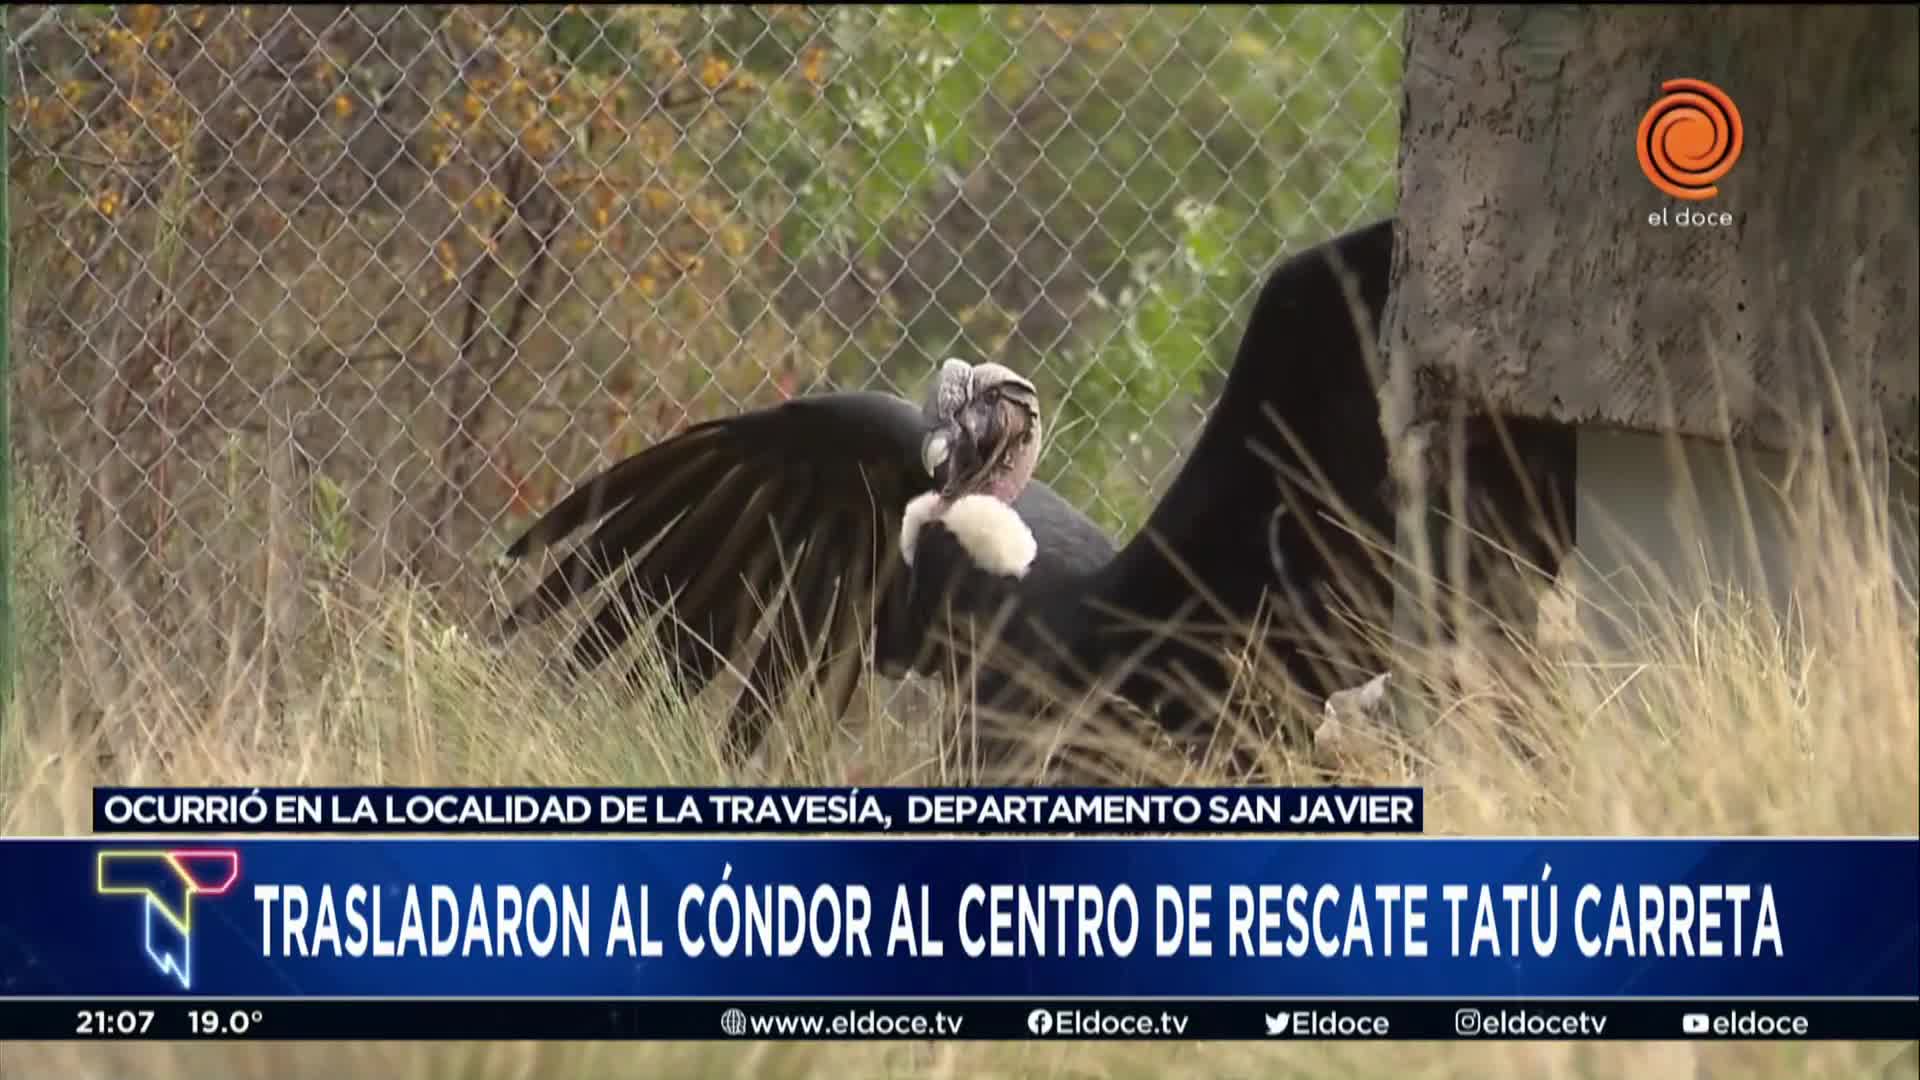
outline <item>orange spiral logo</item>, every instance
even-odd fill
[[[1652,105],[1640,123],[1637,139],[1638,157],[1645,176],[1662,192],[1682,200],[1706,200],[1718,195],[1717,181],[1728,173],[1741,155],[1744,138],[1743,120],[1736,106],[1721,89],[1703,80],[1684,78],[1664,81],[1661,88],[1666,95]]]

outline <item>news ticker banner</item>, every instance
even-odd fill
[[[1780,1039],[1887,1040],[1915,1038],[1920,1025],[1920,1005],[1912,1001],[1819,999],[1788,1001],[1561,999],[1543,1001],[1378,999],[1272,1000],[1119,999],[951,1001],[737,999],[726,1001],[603,999],[433,999],[371,1000],[134,998],[75,1000],[38,999],[0,1004],[0,1039],[201,1040],[211,1039],[416,1040],[1033,1040],[1429,1040],[1452,1039],[1653,1040]]]
[[[905,835],[946,833],[1115,835],[1209,833],[1422,833],[1424,821],[1420,788],[987,788],[285,788],[95,788],[93,832],[186,834],[192,832],[405,834],[410,833],[606,833],[652,835],[798,834],[808,833]]]

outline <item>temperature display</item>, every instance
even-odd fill
[[[231,1010],[195,1009],[188,1013],[191,1034],[198,1036],[246,1036],[263,1022],[264,1012],[258,1009],[235,1009]]]

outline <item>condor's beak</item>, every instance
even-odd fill
[[[990,415],[969,414],[964,412],[959,420],[941,424],[922,441],[923,463],[942,497],[951,500],[978,489],[992,467],[999,443],[1004,436],[999,423]]]
[[[922,448],[922,463],[932,480],[935,489],[945,495],[951,483],[953,449],[956,437],[959,433],[956,424],[943,424],[932,431],[924,438]]]

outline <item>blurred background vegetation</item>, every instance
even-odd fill
[[[1398,8],[1307,5],[1257,7],[326,5],[298,6],[9,6],[17,461],[72,526],[82,574],[181,642],[215,625],[232,651],[297,623],[313,582],[378,586],[396,574],[460,595],[516,531],[579,478],[696,420],[823,388],[875,387],[916,396],[941,357],[997,358],[1039,381],[1052,433],[1040,473],[1119,536],[1135,527],[1197,428],[1230,362],[1253,289],[1284,254],[1393,209],[1400,61]]]

